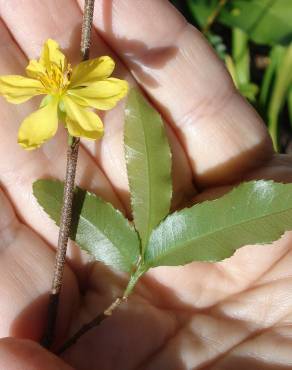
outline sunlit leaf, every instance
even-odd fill
[[[250,81],[250,57],[248,41],[248,37],[246,33],[241,30],[237,28],[232,28],[232,55],[234,62],[238,81],[239,85],[247,85]]]
[[[213,262],[222,260],[231,256],[235,250],[247,244],[256,244],[269,243],[277,239],[287,230],[292,230],[292,184],[284,184],[261,180],[244,183],[217,200],[207,201],[189,208],[176,212],[166,218],[152,233],[145,255],[145,264],[149,267],[168,265],[182,265],[194,261],[206,261]]]
[[[279,150],[278,139],[278,127],[279,123],[278,121],[279,115],[283,107],[288,95],[289,89],[291,85],[292,81],[292,42],[289,47],[287,47],[283,56],[280,62],[277,67],[273,88],[267,110],[268,121],[268,125],[269,131],[273,141],[275,150]]]
[[[259,102],[261,111],[264,113],[267,109],[268,103],[270,99],[273,90],[273,86],[275,79],[276,72],[282,60],[286,50],[286,48],[277,44],[276,46],[272,47],[269,56],[269,63],[265,71],[260,91]]]
[[[126,163],[131,195],[131,201],[135,226],[138,231],[142,241],[142,250],[144,250],[149,238],[150,233],[169,212],[172,193],[171,170],[171,154],[163,123],[160,116],[137,89],[132,89],[129,94],[126,109],[126,118],[124,135]]]

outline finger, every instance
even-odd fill
[[[37,2],[30,0],[26,1],[24,6],[19,6],[18,0],[12,0],[7,7],[7,1],[0,0],[0,8],[1,14],[16,40],[29,58],[38,56],[43,43],[48,37],[55,38],[61,45],[70,58],[75,63],[79,61],[80,35],[82,14],[74,0],[64,0],[61,7],[57,0]],[[123,141],[124,107],[125,102],[122,102],[113,110],[104,114],[103,119],[105,126],[105,134],[102,140],[97,142],[83,141],[84,145],[91,155],[100,166],[113,185],[128,212],[130,208],[128,183],[124,158]],[[192,175],[188,161],[182,148],[171,128],[168,129],[174,159],[173,172],[175,196],[173,202],[178,203],[180,199],[193,192]],[[111,55],[117,59],[101,39],[95,32],[92,36],[92,56],[103,55]],[[128,80],[134,85],[133,79],[122,63],[118,62],[115,74]],[[34,17],[36,9],[38,16]]]
[[[193,199],[193,203],[201,202],[207,200],[211,200],[219,198],[225,194],[241,182],[248,181],[264,179],[267,180],[272,180],[276,182],[287,183],[292,182],[292,155],[280,154],[275,154],[270,160],[266,161],[263,165],[256,169],[248,172],[240,177],[239,181],[232,185],[220,186],[210,188],[203,191],[197,195]]]
[[[11,370],[21,370],[19,369],[28,370],[73,370],[73,368],[66,364],[60,359],[51,353],[32,341],[15,339],[9,338],[5,338],[0,341],[0,369]]]
[[[266,130],[260,118],[254,110],[235,90],[227,71],[199,32],[188,24],[167,0],[133,0],[127,1],[113,0],[111,1],[96,1],[94,24],[105,40],[114,48],[130,69],[138,81],[161,109],[166,118],[172,123],[189,156],[194,173],[198,182],[202,184],[227,183],[251,167],[256,166],[271,154],[272,146]],[[79,0],[82,6],[84,0]]]
[[[0,154],[1,158],[0,167],[0,180],[14,203],[18,213],[23,220],[43,236],[52,245],[56,244],[58,229],[38,205],[32,194],[32,183],[39,178],[56,178],[63,181],[66,163],[66,137],[65,130],[60,128],[57,138],[52,140],[36,151],[25,151],[17,145],[16,141],[19,124],[23,118],[36,109],[36,102],[30,102],[22,106],[14,106],[7,103],[1,97],[0,106],[2,118],[0,127],[1,139]],[[77,169],[77,183],[82,187],[95,192],[118,208],[123,208],[111,185],[90,155],[81,147]],[[23,55],[8,33],[3,24],[0,25],[1,44],[5,51],[1,54],[0,69],[1,74],[10,73],[22,74],[26,61]],[[78,259],[82,259],[76,250],[72,249],[72,257],[79,263]]]
[[[38,340],[42,334],[47,315],[48,293],[50,289],[52,275],[54,264],[54,254],[50,247],[39,237],[18,220],[8,200],[4,194],[0,189],[0,289],[1,302],[0,309],[0,337],[11,336]],[[66,266],[64,278],[64,290],[62,290],[60,305],[60,310],[57,323],[59,340],[61,340],[67,330],[70,323],[72,313],[78,302],[78,290],[76,280],[70,269]]]

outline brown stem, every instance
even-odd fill
[[[117,298],[105,311],[94,318],[93,320],[86,324],[82,326],[80,330],[75,333],[72,337],[68,339],[56,353],[57,355],[61,355],[63,353],[78,341],[80,337],[84,335],[87,332],[97,326],[108,317],[112,315],[113,311],[124,301],[127,299],[125,298]]]
[[[87,60],[89,59],[89,55],[91,40],[91,33],[93,18],[94,6],[95,0],[85,0],[84,9],[83,21],[82,25],[81,46],[81,52],[82,58],[83,60]]]
[[[74,188],[79,145],[80,140],[79,138],[71,137],[67,153],[67,161],[63,201],[61,214],[59,235],[55,263],[52,286],[49,299],[47,325],[43,336],[40,343],[46,348],[50,348],[55,338],[55,329],[59,303],[59,299],[62,285],[68,240],[70,234]],[[94,5],[95,0],[85,0],[81,42],[81,53],[83,62],[89,58],[91,35]]]

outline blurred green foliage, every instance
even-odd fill
[[[186,18],[203,32],[219,56],[225,63],[237,88],[256,108],[267,124],[276,150],[281,151],[291,151],[292,137],[292,0],[173,0],[174,5],[184,14]]]

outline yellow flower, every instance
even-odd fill
[[[26,149],[35,149],[55,135],[58,125],[58,120],[63,121],[70,135],[77,137],[82,137],[95,140],[103,135],[103,125],[99,116],[87,108],[91,107],[100,110],[108,110],[112,108],[127,94],[128,86],[126,81],[110,77],[114,69],[114,62],[109,56],[104,56],[81,63],[72,69],[66,58],[60,50],[58,43],[50,39],[44,44],[39,61],[31,60],[26,69],[27,77],[12,75],[0,77],[0,95],[4,96],[8,102],[16,104],[22,103],[37,95],[47,95],[42,101],[39,109],[27,117],[21,124],[18,135],[18,143]]]

